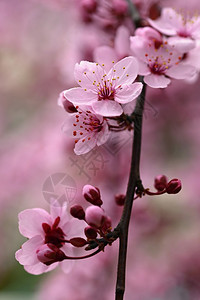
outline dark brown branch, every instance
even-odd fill
[[[115,300],[123,300],[125,288],[126,259],[127,251],[128,231],[129,225],[134,195],[136,188],[142,190],[143,188],[140,177],[140,156],[141,150],[142,128],[142,120],[144,107],[146,87],[144,83],[142,92],[137,101],[135,109],[133,113],[134,117],[134,122],[135,126],[133,142],[132,157],[130,173],[128,185],[126,194],[126,198],[122,216],[117,228],[119,232],[119,248],[118,267],[116,289],[116,296]]]

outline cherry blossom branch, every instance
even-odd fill
[[[123,300],[124,293],[125,289],[125,284],[126,262],[127,251],[128,231],[134,195],[136,189],[143,191],[144,189],[140,177],[140,156],[141,150],[142,128],[142,124],[144,105],[145,99],[146,85],[144,84],[142,92],[140,96],[138,97],[135,109],[132,115],[134,116],[134,122],[135,126],[133,142],[131,166],[129,180],[126,194],[126,198],[122,215],[121,219],[117,227],[117,231],[119,231],[119,249],[118,266],[116,288],[116,300]]]

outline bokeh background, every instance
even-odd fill
[[[134,29],[122,0],[111,1],[101,0],[97,1],[100,8],[97,12],[87,12],[81,0],[0,0],[0,134],[1,138],[0,151],[0,299],[59,300],[110,300],[114,298],[118,241],[104,253],[85,261],[75,263],[72,271],[67,275],[58,270],[39,276],[30,275],[15,261],[14,253],[25,240],[18,232],[17,214],[25,208],[42,207],[48,209],[48,195],[55,194],[68,199],[72,203],[82,203],[81,190],[84,184],[89,183],[99,187],[104,201],[104,207],[113,220],[113,227],[118,223],[122,209],[115,204],[114,194],[125,192],[129,170],[131,141],[131,133],[123,133],[118,136],[112,136],[107,144],[82,157],[76,157],[73,153],[73,142],[62,132],[61,128],[67,117],[66,111],[57,106],[57,99],[60,92],[74,85],[73,70],[74,64],[82,59],[93,60],[93,52],[96,47],[102,45],[113,46],[117,30],[123,23],[133,35]],[[167,89],[161,90],[148,89],[144,120],[141,172],[144,186],[153,189],[154,176],[164,174],[170,178],[178,178],[182,180],[183,188],[179,194],[156,197],[146,197],[135,202],[130,230],[128,256],[126,300],[200,300],[200,195],[199,173],[200,165],[200,117],[200,81],[191,84],[184,81],[174,81]],[[200,9],[199,1],[172,1],[164,0],[159,2],[160,7],[170,5],[192,11]],[[144,17],[156,12],[157,1],[137,0],[136,5]]]

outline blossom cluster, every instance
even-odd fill
[[[143,76],[144,83],[153,88],[166,88],[173,79],[181,79],[189,82],[196,80],[200,67],[200,61],[197,54],[199,50],[200,38],[200,19],[197,15],[193,16],[184,15],[171,8],[164,8],[160,17],[155,20],[147,18],[148,26],[142,27],[135,30],[134,36],[130,36],[129,30],[124,26],[119,27],[113,49],[109,46],[101,46],[95,49],[94,53],[94,57],[97,62],[82,61],[75,65],[74,74],[75,79],[79,87],[72,88],[64,91],[60,94],[58,102],[71,115],[63,127],[64,132],[70,133],[75,139],[75,147],[74,151],[78,155],[87,153],[96,146],[99,146],[107,142],[112,128],[110,122],[113,118],[119,121],[121,116],[127,112],[127,105],[134,103],[134,101],[142,92],[143,84],[139,76]],[[85,4],[89,5],[90,1],[83,1]],[[129,128],[126,125],[123,129]],[[129,110],[129,115],[133,112]]]

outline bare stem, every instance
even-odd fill
[[[121,219],[117,227],[119,231],[119,249],[118,266],[116,288],[116,295],[115,300],[123,300],[125,288],[126,261],[127,251],[128,231],[131,213],[134,196],[136,188],[142,190],[143,188],[140,177],[140,168],[139,170],[140,162],[141,145],[142,133],[142,122],[144,106],[145,98],[146,87],[144,83],[142,94],[138,97],[135,109],[133,113],[134,117],[134,124],[135,126],[133,142],[131,166],[128,185],[126,194],[126,198],[124,207]]]

